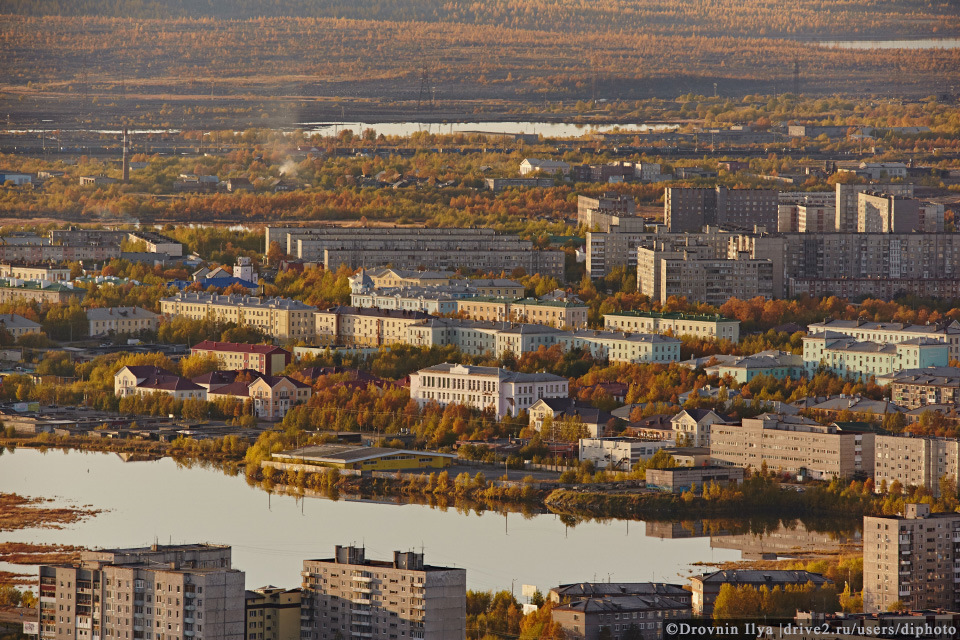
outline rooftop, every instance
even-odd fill
[[[229,352],[250,353],[271,354],[278,353],[289,354],[289,352],[279,347],[273,345],[240,343],[228,342],[220,342],[205,340],[192,347],[192,350],[223,351]]]
[[[678,313],[667,313],[636,311],[620,311],[606,314],[607,316],[619,316],[638,317],[656,319],[699,321],[734,323],[740,324],[740,321],[732,318],[728,318],[720,315],[704,314]]]
[[[326,444],[303,447],[274,454],[274,457],[284,459],[301,459],[315,462],[340,464],[357,462],[401,454],[419,456],[445,457],[455,459],[456,455],[424,451],[414,451],[382,447],[366,447],[344,444]]]

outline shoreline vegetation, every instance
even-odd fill
[[[536,481],[532,476],[503,483],[500,466],[470,473],[455,467],[428,473],[399,473],[358,477],[341,474],[337,468],[319,467],[314,473],[261,467],[263,453],[239,438],[202,441],[183,439],[170,443],[60,438],[53,442],[40,442],[37,438],[0,438],[0,445],[12,451],[21,446],[44,451],[51,447],[66,451],[113,452],[133,460],[169,457],[182,466],[209,465],[231,476],[243,474],[248,484],[272,491],[337,499],[342,495],[367,499],[389,498],[433,507],[558,514],[571,524],[590,519],[680,520],[732,517],[770,517],[791,519],[817,516],[850,519],[871,515],[900,513],[905,502],[926,502],[936,511],[955,511],[959,505],[956,486],[942,488],[942,498],[934,498],[929,490],[913,487],[904,488],[897,483],[876,488],[872,480],[859,481],[837,480],[799,485],[781,483],[781,477],[765,468],[755,471],[739,486],[706,485],[697,491],[678,494],[648,492],[634,480],[618,479],[613,482],[598,482],[588,474],[577,476],[568,471],[563,484]],[[52,509],[36,507],[42,500],[7,494],[0,499],[0,531],[8,531],[52,520],[54,527],[100,513],[88,505],[80,509]],[[521,478],[522,471],[513,471],[514,478]]]

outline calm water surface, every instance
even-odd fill
[[[569,529],[553,514],[532,516],[464,513],[418,505],[397,505],[273,495],[247,485],[242,476],[230,477],[215,469],[179,468],[171,458],[148,462],[125,462],[115,454],[31,450],[23,448],[0,456],[0,491],[56,498],[56,504],[86,505],[111,510],[61,530],[34,529],[0,533],[0,541],[55,543],[107,547],[149,545],[156,539],[164,543],[207,541],[233,545],[234,566],[245,571],[248,588],[271,584],[288,587],[298,585],[304,558],[330,557],[334,544],[365,544],[369,558],[388,558],[394,550],[424,549],[427,563],[467,568],[468,587],[476,589],[506,589],[532,583],[545,591],[556,584],[597,579],[619,581],[679,581],[697,570],[690,564],[699,561],[721,562],[741,559],[739,550],[710,548],[710,538],[664,539],[646,536],[643,522],[583,523]]]
[[[842,41],[825,41],[817,43],[821,46],[850,49],[951,49],[960,47],[960,38],[927,38],[929,39],[897,40],[864,40]]]

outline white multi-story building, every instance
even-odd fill
[[[569,382],[566,378],[546,373],[521,373],[493,367],[483,367],[444,363],[423,369],[410,375],[410,396],[422,407],[434,401],[442,406],[456,403],[482,410],[493,410],[499,419],[508,414],[514,416],[528,409],[541,398],[564,398],[569,396]]]
[[[830,320],[808,325],[807,330],[809,335],[826,332],[846,335],[859,340],[893,344],[916,338],[933,338],[947,343],[949,347],[949,356],[951,360],[960,360],[960,322],[954,321],[919,325],[889,322],[872,322],[858,319],[856,320]]]
[[[634,438],[616,437],[601,437],[599,438],[583,438],[579,440],[579,461],[593,461],[595,468],[622,471],[630,471],[636,462],[650,459],[658,450],[674,446],[674,442],[670,440],[646,440]]]
[[[818,369],[823,368],[840,376],[858,379],[885,376],[901,370],[937,366],[947,366],[949,361],[948,344],[934,338],[922,337],[891,343],[863,341],[830,331],[803,337],[803,363],[808,376],[814,375]]]

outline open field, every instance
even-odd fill
[[[0,105],[13,124],[31,124],[47,118],[67,127],[72,122],[130,122],[174,126],[289,127],[298,123],[339,119],[509,119],[533,112],[542,117],[571,117],[578,101],[626,101],[691,93],[737,97],[797,90],[817,94],[923,96],[960,90],[960,49],[854,50],[818,46],[821,40],[941,37],[960,34],[960,13],[953,2],[835,0],[794,4],[725,0],[673,2],[642,0],[585,3],[571,0],[476,3],[396,2],[254,3],[241,0],[212,0],[207,8],[188,12],[178,2],[111,3],[1,0],[0,5],[0,47],[4,52]]]

